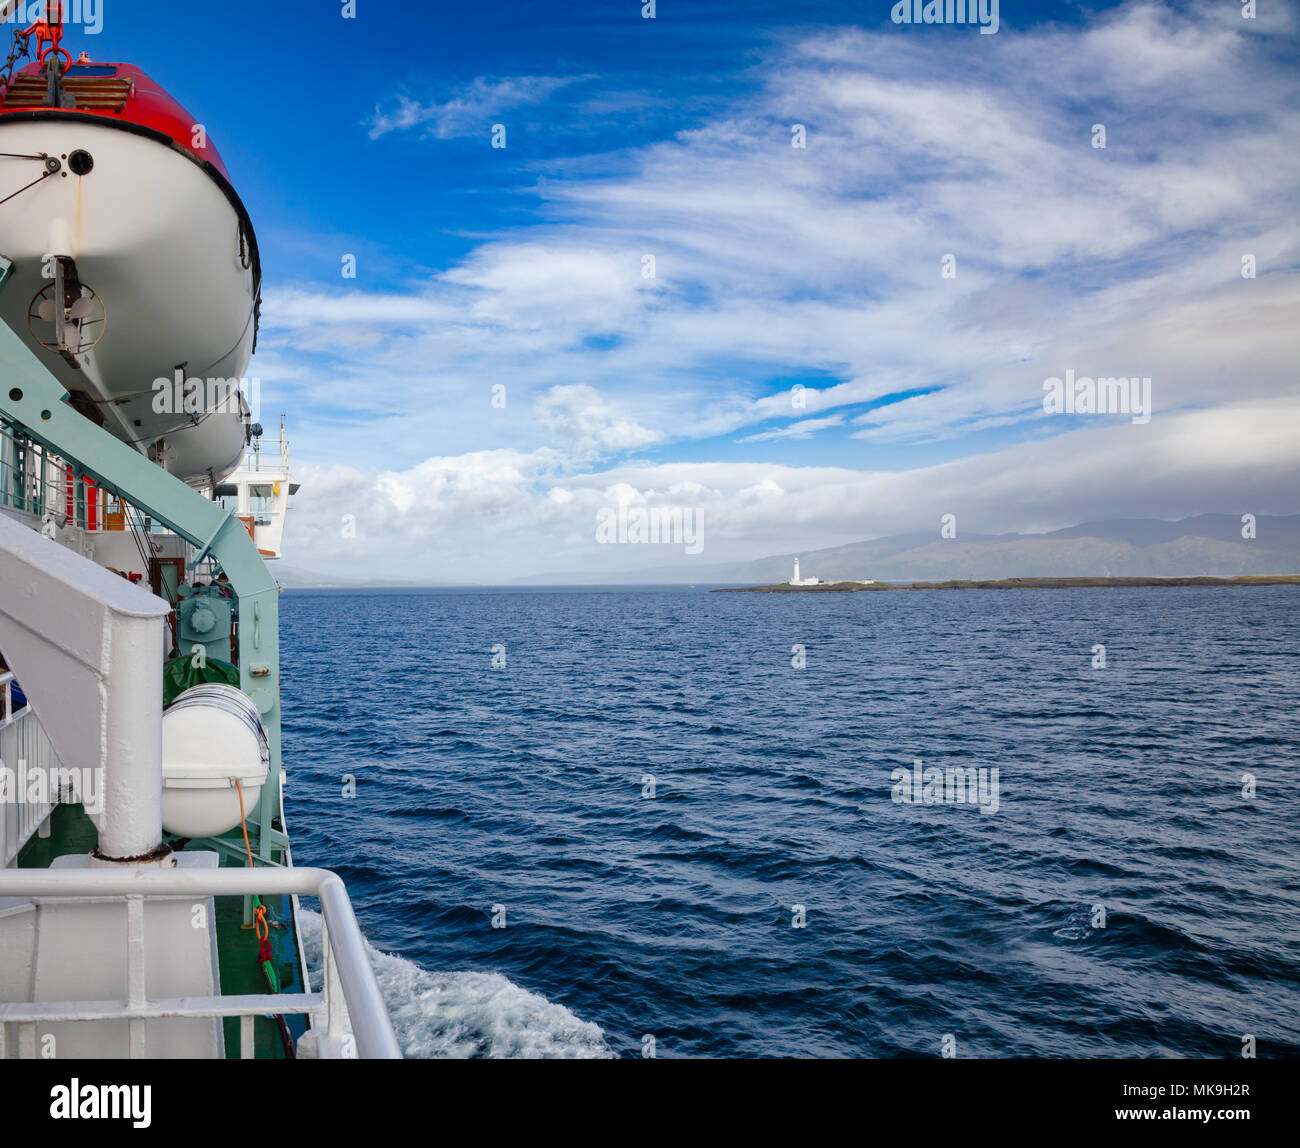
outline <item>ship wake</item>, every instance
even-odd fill
[[[579,1019],[571,1011],[517,985],[501,974],[470,972],[431,972],[404,958],[379,951],[367,942],[367,951],[404,1054],[407,1058],[608,1058],[613,1056],[599,1025]],[[314,991],[319,989],[321,979],[320,914],[304,908],[298,914]]]

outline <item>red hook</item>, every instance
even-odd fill
[[[63,0],[59,0],[56,10],[56,15],[51,19],[48,14],[44,17],[35,21],[31,27],[19,34],[24,39],[34,33],[39,47],[37,59],[38,63],[43,63],[51,53],[57,52],[65,58],[69,67],[72,63],[70,53],[60,45],[64,29],[63,22]]]
[[[58,44],[50,44],[39,51],[37,58],[37,63],[44,63],[48,56],[52,54],[61,54],[64,58],[68,67],[72,66],[72,60],[69,52]]]

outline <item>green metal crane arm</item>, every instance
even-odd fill
[[[198,548],[199,556],[210,553],[227,575],[234,594],[239,625],[239,667],[241,688],[254,700],[266,727],[270,752],[270,772],[250,829],[258,829],[258,856],[269,861],[272,847],[288,841],[271,823],[280,805],[281,738],[278,603],[279,589],[245,527],[232,512],[210,500],[74,410],[66,392],[33,351],[9,326],[0,322],[0,414],[49,451],[74,465],[107,491],[132,504]]]

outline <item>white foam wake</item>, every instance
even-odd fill
[[[613,1056],[598,1025],[578,1019],[570,1010],[522,988],[500,974],[468,972],[433,973],[404,958],[377,950],[367,942],[367,950],[405,1056],[412,1058],[607,1058]],[[319,989],[321,977],[320,915],[304,908],[299,912],[304,946],[314,989]]]

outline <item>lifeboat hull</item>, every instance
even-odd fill
[[[260,272],[250,223],[221,169],[155,131],[124,121],[52,108],[0,112],[0,153],[58,157],[61,169],[0,205],[0,252],[13,266],[0,294],[0,319],[29,342],[83,412],[187,482],[216,483],[236,468],[248,439],[249,408],[240,387],[254,343]],[[81,319],[64,327],[62,349],[53,335],[54,261],[85,295]],[[0,157],[0,199],[41,174],[41,161]]]

